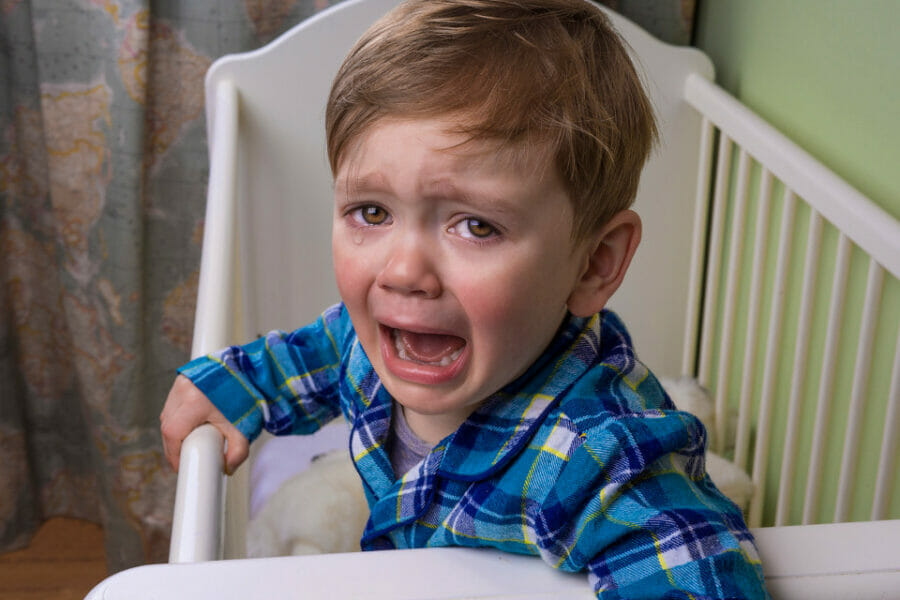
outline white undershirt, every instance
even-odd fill
[[[432,446],[417,436],[409,426],[405,418],[402,406],[394,402],[392,411],[391,434],[391,442],[389,446],[389,453],[391,462],[395,475],[398,479],[416,465],[430,453]]]

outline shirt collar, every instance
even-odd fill
[[[582,374],[597,362],[600,334],[599,315],[586,319],[568,315],[548,347],[524,374],[487,399],[459,428],[439,445],[443,450],[437,473],[444,477],[463,480],[481,480],[503,468],[529,441],[548,413],[556,407],[560,399]]]
[[[541,357],[523,375],[491,397],[468,418],[458,430],[440,442],[419,465],[400,479],[395,478],[385,446],[390,428],[392,398],[381,385],[369,389],[370,394],[359,394],[351,438],[351,450],[354,461],[362,477],[370,506],[370,519],[363,537],[364,545],[403,523],[414,521],[429,506],[437,477],[462,481],[483,480],[505,467],[529,442],[549,412],[555,408],[566,393],[588,370],[597,365],[610,348],[601,348],[601,328],[611,324],[626,337],[612,336],[603,344],[630,347],[630,342],[615,315],[605,312],[588,319],[568,316]]]
[[[427,463],[443,477],[464,480],[479,480],[500,469],[528,443],[535,429],[581,375],[599,362],[601,323],[613,315],[605,311],[590,318],[567,316],[547,348],[525,373],[486,400],[456,431],[438,444]],[[348,376],[362,374],[369,385],[355,387],[358,393],[355,399],[357,413],[351,438],[351,451],[358,468],[370,470],[367,480],[381,490],[372,490],[378,496],[394,483],[393,472],[384,446],[389,434],[392,405],[392,398],[379,383],[372,385],[374,370],[359,347],[351,358]]]

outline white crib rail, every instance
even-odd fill
[[[209,187],[197,304],[205,309],[198,312],[195,317],[191,356],[196,357],[227,345],[233,340],[235,283],[239,273],[235,272],[237,208],[236,188],[239,97],[236,87],[226,80],[216,87],[213,115],[208,128],[211,149]],[[192,432],[184,442],[181,453],[170,546],[169,562],[176,563],[214,560],[222,556],[224,499],[222,436],[211,426],[206,425]]]
[[[818,366],[818,384],[802,519],[803,524],[823,519],[819,506],[826,474],[826,440],[834,438],[835,412],[846,403],[846,423],[832,521],[851,520],[853,505],[862,501],[856,482],[862,445],[868,437],[882,439],[869,519],[888,519],[897,468],[898,407],[900,392],[900,335],[896,343],[891,374],[871,372],[877,346],[885,356],[895,344],[886,336],[897,330],[896,315],[885,308],[883,297],[896,298],[900,266],[900,223],[709,80],[691,75],[686,82],[685,99],[705,117],[696,202],[697,219],[705,219],[711,210],[708,239],[698,240],[693,247],[691,294],[704,290],[703,302],[693,302],[686,320],[685,355],[697,347],[695,364],[686,359],[684,374],[697,372],[700,383],[712,388],[716,401],[716,450],[726,452],[730,409],[738,409],[733,461],[745,469],[753,456],[751,474],[756,487],[748,518],[750,526],[761,526],[766,511],[774,525],[791,524],[791,507],[804,418],[803,400]],[[817,275],[829,257],[822,257],[823,227],[838,230],[823,356],[818,365],[809,365],[816,304]],[[803,282],[796,322],[784,324],[791,264],[804,253]],[[836,389],[839,370],[846,361],[841,350],[854,341],[847,328],[858,330],[850,391]],[[801,251],[793,249],[798,223],[798,199],[809,213],[807,242]],[[852,271],[854,250],[868,256],[868,276],[861,287]],[[783,447],[779,474],[769,477],[770,450],[775,440]],[[885,398],[871,398],[874,378],[891,379]],[[848,294],[862,305],[858,327],[848,311]],[[783,186],[780,212],[772,213],[775,184]],[[783,433],[774,414],[786,402],[787,418]],[[793,362],[780,359],[793,334]],[[781,222],[777,240],[768,240],[773,218]],[[717,164],[713,172],[713,139],[718,132]],[[777,498],[766,502],[767,484],[776,488]],[[773,248],[775,264],[772,277],[768,253]],[[731,180],[736,145],[736,182]],[[884,414],[871,415],[883,400]],[[755,218],[747,213],[755,198]],[[754,231],[752,246],[746,247],[750,230]],[[699,333],[696,327],[700,313],[703,317]],[[744,276],[744,267],[750,266],[749,278]],[[770,305],[764,320],[763,307]]]
[[[717,85],[702,77],[690,75],[685,82],[685,100],[765,166],[831,223],[839,224],[841,231],[869,255],[875,258],[896,277],[900,277],[900,223],[878,206]]]

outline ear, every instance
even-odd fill
[[[591,236],[578,251],[585,265],[567,301],[567,306],[570,312],[577,316],[587,317],[600,311],[621,284],[641,239],[642,226],[640,218],[633,210],[624,210],[614,215],[597,233]]]

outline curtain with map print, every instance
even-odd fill
[[[335,0],[0,0],[0,343],[0,552],[24,547],[42,521],[53,516],[84,518],[104,526],[109,571],[166,560],[175,478],[163,459],[157,418],[176,367],[188,359],[198,276],[207,174],[203,87],[204,72],[219,55],[254,49]],[[689,43],[694,0],[612,0],[607,3],[671,43]]]

